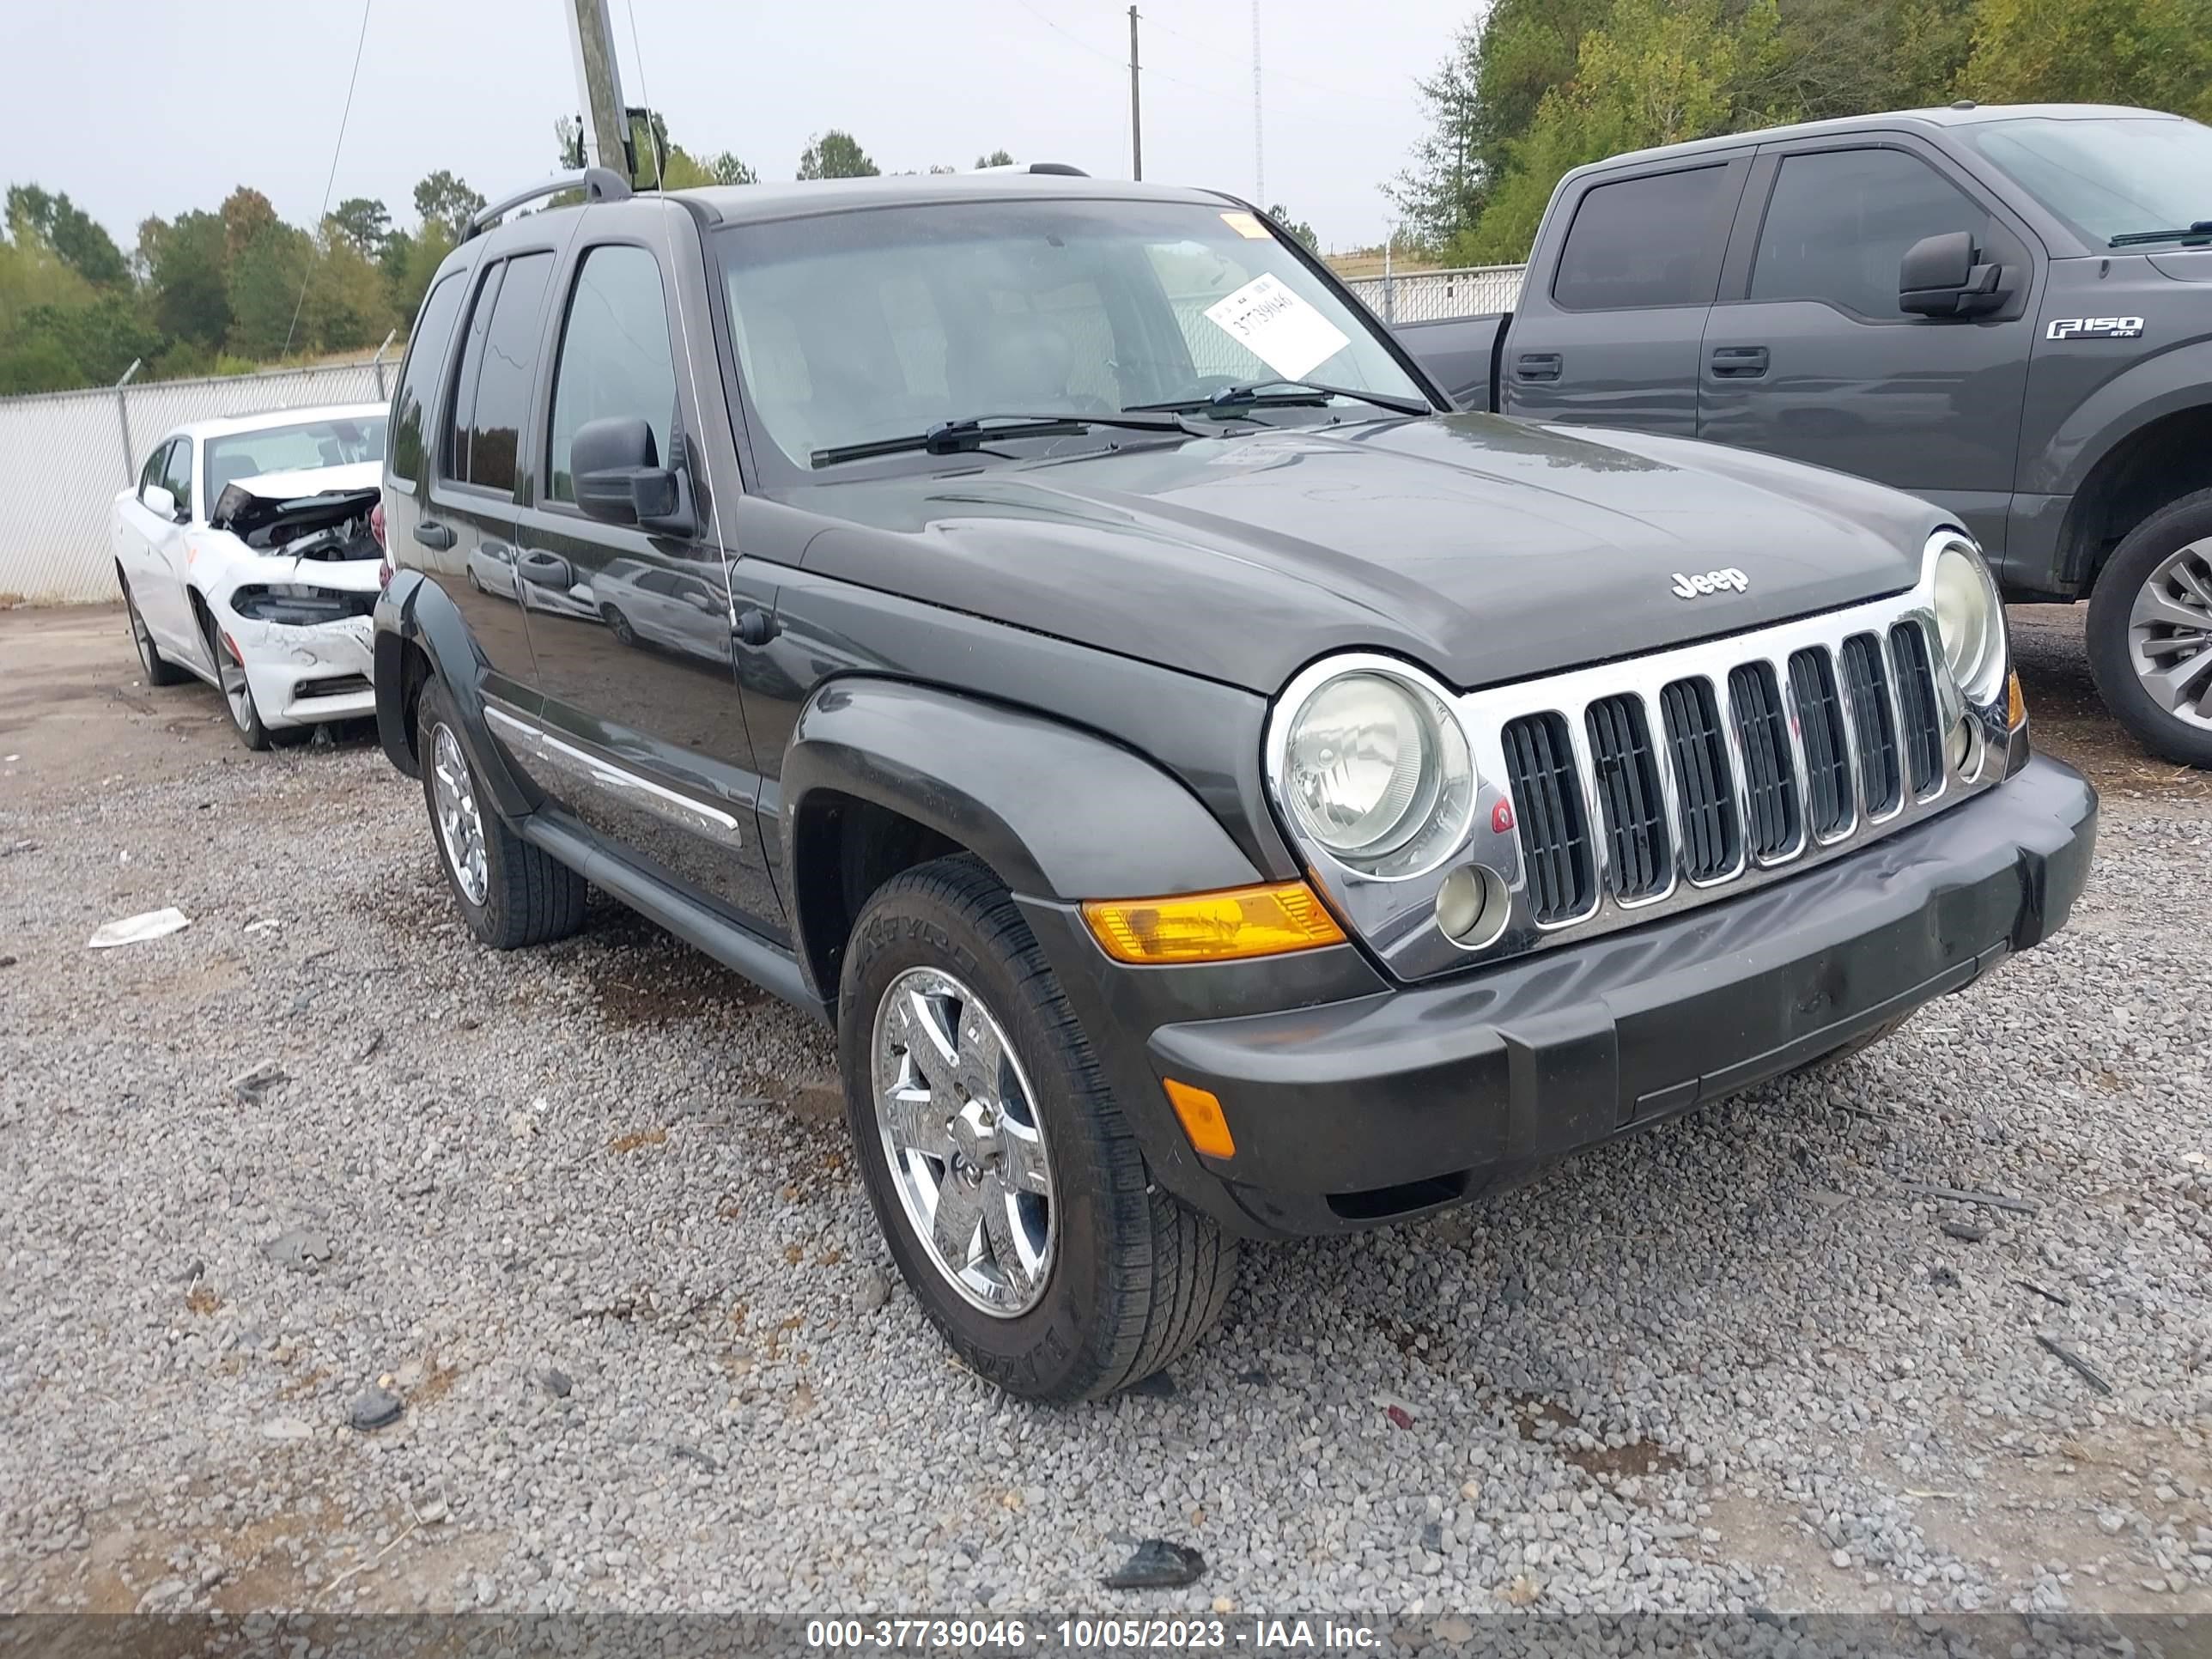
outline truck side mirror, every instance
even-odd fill
[[[681,536],[692,534],[696,526],[686,475],[660,465],[650,423],[641,417],[609,417],[584,423],[576,432],[571,444],[570,466],[578,507],[587,516],[602,522],[635,526],[650,532]]]
[[[1970,316],[1996,309],[2009,296],[2002,284],[2002,267],[1984,262],[1970,232],[1960,231],[1923,238],[1908,249],[1900,262],[1899,307],[1905,313],[1930,317]]]

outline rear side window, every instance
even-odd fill
[[[1901,258],[1915,242],[1929,236],[1969,230],[1978,246],[1988,240],[1990,216],[1925,162],[1900,149],[1871,148],[1792,155],[1783,159],[1762,227],[1749,293],[1753,301],[1818,300],[1866,318],[1899,319],[1899,283]]]
[[[179,440],[171,446],[162,480],[174,498],[179,514],[189,514],[192,509],[192,440]]]
[[[1553,299],[1564,309],[1592,310],[1711,304],[1715,297],[1735,188],[1731,167],[1717,164],[1600,185],[1587,191],[1576,210],[1553,287]]]
[[[391,442],[392,470],[397,477],[416,483],[422,478],[425,452],[423,428],[447,355],[448,344],[465,288],[465,272],[456,270],[439,281],[426,297],[410,336],[409,347],[394,404]]]
[[[668,464],[677,390],[663,286],[657,261],[650,252],[635,246],[609,245],[590,249],[580,267],[567,314],[552,394],[547,494],[550,499],[574,501],[574,492],[569,462],[574,434],[592,421],[616,417],[643,418],[651,427],[659,462]]]
[[[511,258],[491,274],[479,295],[466,338],[456,390],[453,433],[447,471],[453,479],[502,492],[514,490],[521,429],[526,420],[542,319],[542,302],[552,262],[550,253],[536,253]]]

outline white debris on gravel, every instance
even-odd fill
[[[817,1097],[836,1067],[826,1035],[599,900],[581,939],[507,956],[477,948],[438,884],[417,790],[356,745],[203,767],[174,783],[88,788],[31,816],[0,805],[0,843],[35,837],[0,891],[0,942],[15,953],[0,1042],[0,1605],[240,1605],[226,1595],[348,1607],[1347,1609],[2212,1609],[2212,1174],[2205,918],[2212,914],[2212,805],[2134,802],[2106,817],[2097,878],[2074,928],[1859,1057],[1589,1153],[1520,1190],[1413,1229],[1251,1251],[1223,1325],[1162,1389],[1076,1409],[1020,1406],[956,1366],[892,1273],[835,1121],[781,1103]],[[201,923],[134,975],[82,950],[124,828]],[[1099,1581],[1152,1537],[1200,1551],[1205,1577],[1181,1590],[1110,1592]],[[1922,1197],[1913,1185],[2021,1196],[2034,1214]],[[2104,1397],[2035,1340],[2042,1329],[2112,1381]],[[263,1065],[289,1073],[281,1091],[236,1086]],[[264,906],[285,926],[246,939]]]

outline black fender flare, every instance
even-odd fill
[[[482,689],[483,664],[460,613],[443,590],[416,570],[400,570],[380,598],[373,616],[373,673],[380,743],[389,760],[407,776],[419,776],[404,706],[404,659],[409,646],[421,650],[453,701],[461,725],[458,734],[501,815],[512,823],[528,815],[538,803],[534,793],[524,787],[490,736]]]
[[[1183,783],[1146,758],[1086,730],[1039,714],[938,688],[881,679],[843,677],[820,687],[801,711],[782,763],[780,808],[789,858],[799,860],[798,822],[810,794],[826,788],[900,812],[970,849],[988,864],[1018,896],[1067,902],[1212,890],[1258,883],[1264,879],[1214,817]],[[802,938],[807,918],[793,916]]]

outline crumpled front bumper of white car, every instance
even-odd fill
[[[263,725],[274,728],[370,717],[374,714],[371,615],[379,589],[379,563],[374,560],[324,562],[264,559],[209,599],[226,649],[243,666]]]

